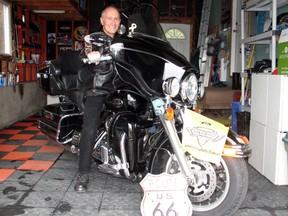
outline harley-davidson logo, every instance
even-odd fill
[[[122,108],[124,103],[122,99],[116,98],[114,99],[113,100],[113,105],[114,107],[120,109],[118,108]]]

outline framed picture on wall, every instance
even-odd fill
[[[79,41],[84,41],[84,37],[87,35],[88,31],[88,29],[84,26],[77,26],[79,27],[75,28],[74,33],[74,38]]]
[[[58,46],[58,49],[59,53],[65,51],[72,50],[72,47],[70,46]]]
[[[48,41],[47,39],[48,43],[49,44],[55,44],[56,42],[56,33],[48,33],[47,37]]]
[[[57,44],[59,45],[63,44],[64,45],[71,45],[72,43],[71,33],[66,32],[64,33],[58,33],[57,40]]]
[[[80,41],[75,41],[74,44],[74,50],[78,51],[83,49],[84,47],[84,42]]]

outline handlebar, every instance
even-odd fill
[[[99,58],[91,59],[87,58],[83,58],[81,59],[84,64],[90,64],[98,62],[112,60],[112,56],[108,55],[104,55],[106,56],[100,56]]]

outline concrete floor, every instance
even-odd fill
[[[60,215],[69,216],[85,216],[89,215],[100,216],[140,216],[141,190],[139,184],[130,182],[129,180],[117,178],[98,172],[94,166],[90,179],[90,186],[87,193],[78,193],[74,192],[74,184],[77,174],[78,157],[66,151],[61,151],[42,134],[32,125],[28,126],[25,122],[11,129],[11,131],[6,130],[0,134],[0,216],[12,216],[16,215],[37,216],[56,216]],[[245,201],[235,215],[238,216],[288,216],[288,186],[275,186],[248,164],[249,172],[249,189]],[[17,150],[22,152],[21,155],[31,153],[31,158],[13,158],[11,154],[15,155]],[[19,127],[23,127],[23,131],[19,132]],[[4,179],[5,173],[11,171]],[[47,166],[47,162],[51,162],[51,166]],[[29,162],[34,162],[29,168]],[[19,139],[30,139],[25,141]],[[11,135],[12,132],[18,135]]]

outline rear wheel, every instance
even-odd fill
[[[216,216],[229,215],[233,215],[241,205],[245,198],[248,186],[248,173],[246,161],[243,159],[224,157],[221,158],[221,162],[219,164],[215,164],[203,161],[197,160],[189,155],[187,155],[187,160],[190,166],[190,167],[196,178],[196,184],[188,187],[188,191],[187,193],[193,206],[193,215],[203,216],[210,215]],[[153,174],[158,174],[165,172],[173,174],[181,171],[175,156],[169,147],[169,142],[166,140],[167,145],[163,145],[163,148],[156,150],[150,160],[150,172]]]

